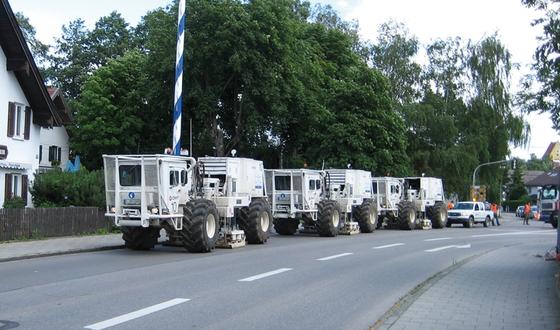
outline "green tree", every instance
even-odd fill
[[[417,100],[421,97],[420,92],[422,67],[412,59],[417,55],[420,46],[417,37],[412,36],[404,24],[393,21],[388,21],[380,26],[378,30],[378,36],[376,44],[372,48],[372,58],[374,68],[378,69],[389,79],[394,100],[399,104],[406,104],[411,103]]]
[[[123,57],[111,61],[93,73],[86,82],[82,92],[75,104],[77,112],[74,125],[71,130],[73,136],[72,147],[78,154],[82,155],[82,162],[88,168],[99,168],[102,162],[102,154],[136,154],[141,150],[143,141],[148,140],[151,131],[147,129],[151,115],[148,103],[144,95],[146,90],[149,86],[149,79],[143,70],[146,60],[146,56],[136,51],[127,52]]]
[[[522,0],[521,2],[527,7],[536,9],[541,13],[541,17],[534,20],[532,26],[542,26],[542,35],[538,38],[539,44],[534,54],[533,73],[525,78],[523,92],[519,95],[522,103],[528,111],[538,111],[542,113],[549,113],[551,117],[553,126],[556,130],[560,131],[560,99],[558,93],[560,82],[560,62],[558,59],[560,51],[558,46],[560,42],[560,2],[556,0]]]
[[[54,47],[55,51],[51,58],[52,64],[49,73],[53,83],[61,88],[72,101],[80,95],[82,86],[91,74],[97,69],[107,63],[110,59],[114,59],[137,47],[137,41],[134,29],[129,26],[119,13],[113,11],[110,15],[102,17],[95,23],[95,28],[91,31],[87,29],[82,19],[77,19],[62,27],[62,36],[56,40]]]
[[[523,171],[520,166],[517,166],[513,172],[510,185],[508,187],[508,196],[507,196],[509,200],[521,200],[527,197],[527,191],[524,184],[523,179]]]

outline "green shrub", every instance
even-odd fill
[[[3,205],[4,208],[25,208],[26,204],[23,198],[19,197],[14,197],[10,199],[8,199],[6,200]]]
[[[103,171],[88,171],[84,168],[74,173],[56,170],[36,175],[32,186],[30,190],[33,199],[34,205],[44,207],[90,206],[96,206],[101,208],[105,206],[105,192],[103,175]]]

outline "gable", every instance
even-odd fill
[[[11,8],[7,0],[0,0],[0,46],[6,57],[6,67],[0,70],[6,70],[14,74],[33,112],[33,123],[45,127],[51,127],[60,123],[55,112],[55,106],[50,98],[45,86],[43,79],[36,65]]]

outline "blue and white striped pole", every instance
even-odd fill
[[[185,12],[185,0],[179,0],[178,19],[178,27],[177,40],[176,61],[175,80],[174,103],[173,126],[173,155],[180,155],[181,147],[181,132],[182,110],[182,91],[183,69],[183,57],[184,41],[185,19],[186,21]]]

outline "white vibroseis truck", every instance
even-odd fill
[[[447,220],[447,208],[444,199],[443,181],[439,178],[427,177],[408,177],[404,179],[404,200],[399,203],[398,208],[398,225],[401,229],[410,230],[421,227],[424,228],[441,228],[445,227]]]
[[[204,178],[204,171],[194,158],[181,156],[159,155],[103,155],[104,162],[107,211],[106,215],[114,218],[115,225],[121,228],[126,248],[149,250],[157,243],[161,228],[165,229],[170,237],[176,238],[189,252],[209,252],[217,245],[228,247],[243,245],[245,240],[245,232],[239,229],[224,208],[216,206],[220,199],[207,190],[212,186],[210,178]],[[265,210],[259,214],[265,218],[270,215]],[[239,191],[239,193],[251,196],[251,192]],[[253,175],[259,175],[257,170]],[[264,175],[261,170],[260,175]]]
[[[339,234],[352,234],[360,231],[366,233],[372,232],[376,227],[377,214],[371,196],[371,176],[369,172],[356,170],[331,170],[323,171],[307,169],[276,169],[267,171],[267,187],[272,205],[272,212],[276,231],[282,235],[293,235],[302,223],[302,232],[317,233],[321,236],[333,237]]]

